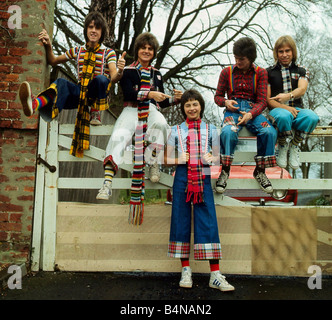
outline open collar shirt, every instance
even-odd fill
[[[233,92],[231,91],[230,78],[230,68],[225,68],[221,71],[215,96],[215,103],[221,107],[225,107],[226,93],[227,95],[227,99],[233,100],[238,99],[250,100],[252,103],[252,108],[249,112],[255,117],[263,112],[263,111],[267,106],[267,90],[268,80],[267,71],[263,68],[258,68],[257,75],[257,84],[256,95],[254,92],[254,84],[253,77],[255,72],[256,72],[254,63],[248,71],[244,73],[236,66],[234,66],[233,71],[233,78],[234,88]]]

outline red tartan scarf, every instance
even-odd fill
[[[192,200],[194,204],[203,202],[204,179],[205,177],[202,170],[201,145],[201,134],[200,129],[201,123],[201,119],[192,121],[187,119],[186,118],[186,122],[188,126],[187,147],[187,151],[189,154],[189,160],[187,166],[187,196],[186,203]]]
[[[144,157],[145,147],[145,136],[147,129],[147,123],[149,111],[150,100],[143,100],[138,103],[138,123],[136,127],[135,136],[134,163],[133,169],[131,190],[130,209],[128,222],[137,225],[142,224],[144,211],[145,178],[145,161]],[[151,66],[144,68],[139,64],[135,67],[141,71],[141,82],[140,91],[149,91],[151,87],[150,82],[150,78]]]

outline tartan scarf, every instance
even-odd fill
[[[76,119],[72,143],[70,151],[70,154],[76,157],[83,157],[83,151],[89,149],[90,123],[90,116],[87,95],[87,89],[89,82],[93,79],[95,67],[96,57],[96,53],[100,48],[100,43],[96,47],[92,48],[87,47],[87,51],[85,52],[82,72],[82,76],[80,82],[81,86],[79,99],[78,110]]]
[[[201,152],[201,134],[200,129],[201,123],[201,119],[190,121],[187,117],[186,122],[188,126],[187,147],[187,151],[189,154],[189,160],[187,166],[187,196],[186,203],[192,200],[194,204],[203,202],[204,179],[205,177],[202,171]]]
[[[128,222],[135,225],[141,225],[143,221],[144,207],[145,181],[144,179],[145,175],[145,161],[144,157],[145,147],[145,136],[147,129],[147,123],[149,112],[149,108],[150,100],[141,100],[138,104],[138,122],[136,127],[135,136],[134,161],[131,190],[130,209]],[[141,84],[140,91],[149,91],[151,87],[150,82],[150,78],[151,66],[144,68],[138,63],[136,67],[141,73]]]
[[[281,72],[283,83],[283,91],[284,93],[288,93],[292,91],[291,80],[290,74],[289,67],[287,67],[281,66]],[[289,101],[286,101],[285,104],[288,105],[289,105]]]

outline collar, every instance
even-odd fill
[[[252,63],[248,70],[249,71],[254,70],[252,71],[256,72],[256,69],[257,65],[256,65],[253,63]],[[242,72],[237,66],[235,63],[233,66],[233,71],[238,70],[240,72]]]
[[[272,66],[272,69],[281,69],[282,67],[280,63],[278,62],[276,62],[275,65]],[[289,64],[288,68],[297,67],[298,65],[294,62],[292,61],[290,65]]]

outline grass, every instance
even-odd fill
[[[167,201],[167,190],[158,190],[148,189],[146,190],[145,191],[145,198],[144,203],[147,204],[162,204]],[[129,204],[130,198],[130,190],[121,190],[119,198],[119,202],[122,204]]]

